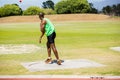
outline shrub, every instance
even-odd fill
[[[41,12],[43,12],[43,10],[36,6],[32,6],[30,7],[23,12],[23,15],[36,15],[40,13]]]
[[[54,10],[50,9],[43,9],[43,12],[48,15],[52,14],[56,14],[56,12]]]
[[[22,13],[22,9],[16,4],[8,4],[4,5],[4,6],[0,8],[0,17],[9,16],[17,15],[21,15]]]

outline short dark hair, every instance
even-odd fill
[[[43,17],[44,19],[44,13],[42,11],[40,14],[39,12],[39,17]]]

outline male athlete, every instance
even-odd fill
[[[58,52],[55,45],[55,39],[56,35],[54,26],[49,19],[45,18],[44,17],[44,13],[40,13],[39,15],[40,21],[41,19],[40,27],[41,33],[39,41],[40,44],[42,39],[42,38],[44,34],[45,33],[47,37],[47,41],[46,46],[47,44],[48,57],[45,62],[46,63],[50,63],[52,61],[51,54],[51,49],[52,49],[57,60],[57,64],[60,65],[61,65],[61,60],[59,59]]]

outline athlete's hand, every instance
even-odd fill
[[[40,38],[39,41],[39,43],[41,43],[41,39],[43,38]]]

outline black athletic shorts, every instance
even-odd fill
[[[47,36],[47,39],[49,44],[54,43],[54,40],[56,36],[56,33],[54,31],[51,35]]]

